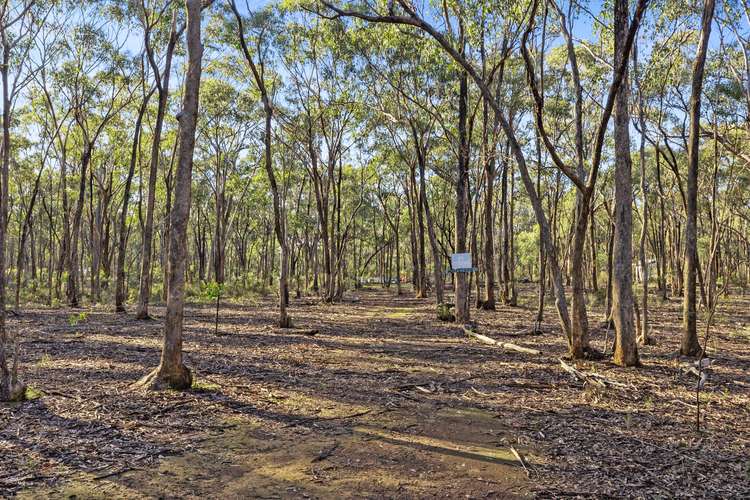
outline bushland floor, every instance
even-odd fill
[[[291,308],[296,326],[318,333],[273,328],[276,313],[273,299],[223,304],[217,335],[211,305],[193,305],[186,309],[185,356],[197,379],[192,391],[147,393],[131,390],[130,385],[159,362],[163,309],[155,307],[156,321],[142,322],[102,307],[83,310],[31,308],[10,319],[9,327],[21,332],[22,376],[38,398],[24,403],[0,406],[0,494],[7,496],[76,498],[349,498],[644,497],[747,497],[750,493],[750,297],[723,298],[708,344],[712,362],[701,398],[702,429],[696,433],[696,375],[685,372],[691,361],[678,357],[680,302],[652,299],[652,333],[657,345],[641,347],[642,368],[621,369],[606,360],[575,363],[580,372],[604,376],[605,387],[570,376],[558,361],[566,352],[551,304],[540,335],[532,335],[534,285],[523,286],[521,307],[498,306],[498,311],[472,311],[480,332],[495,339],[541,350],[541,355],[523,354],[472,341],[455,325],[436,321],[432,302],[380,289],[358,291],[342,304],[326,305],[312,299],[294,300]],[[607,332],[601,324],[601,309],[591,312],[593,345],[603,351]]]

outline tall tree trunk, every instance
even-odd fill
[[[80,162],[81,166],[78,197],[71,228],[71,238],[67,264],[68,272],[68,276],[66,292],[69,305],[74,308],[79,307],[80,295],[79,288],[79,275],[81,267],[78,250],[85,197],[85,189],[87,176],[87,172],[91,157],[91,153],[92,144],[85,138]]]
[[[36,177],[29,204],[23,221],[16,262],[15,293],[15,309],[19,308],[21,281],[21,277],[23,270],[23,261],[25,245],[31,225],[31,221],[36,199],[38,195],[41,176],[44,170],[44,159]],[[34,243],[32,239],[31,247],[33,252]],[[32,266],[34,262],[32,255]]]
[[[0,401],[19,400],[25,397],[25,386],[19,382],[17,369],[18,363],[18,345],[15,331],[8,332],[6,321],[5,250],[7,231],[8,209],[8,200],[9,192],[8,188],[11,147],[10,129],[11,123],[11,101],[9,93],[8,70],[10,58],[10,48],[5,28],[6,14],[4,7],[0,21],[0,37],[3,49],[3,63],[0,69],[0,75],[2,79],[2,97],[3,101],[2,122],[3,127],[2,142],[2,160],[0,175]],[[9,354],[13,363],[9,366],[8,360]]]
[[[156,187],[160,157],[161,134],[169,96],[169,81],[172,57],[177,38],[174,21],[173,22],[170,37],[165,56],[165,68],[161,75],[150,46],[148,29],[145,34],[149,62],[156,78],[158,91],[158,103],[156,120],[154,125],[149,172],[147,201],[146,220],[143,230],[141,257],[140,284],[136,314],[136,319],[148,319],[152,280],[153,234],[153,225],[155,205]]]
[[[417,219],[418,239],[417,239],[419,255],[419,282],[416,297],[421,298],[427,297],[427,272],[426,263],[425,232],[424,209],[425,204],[424,200],[426,196],[426,184],[424,181],[424,170],[423,165],[420,165],[420,173],[419,188],[417,196],[418,207],[417,214]]]
[[[467,222],[469,198],[468,188],[469,174],[469,143],[467,130],[468,100],[468,76],[465,70],[461,70],[460,77],[459,102],[459,150],[457,166],[456,205],[456,212],[455,217],[456,231],[455,240],[457,253],[465,253],[467,249]],[[470,321],[469,308],[469,298],[470,290],[466,273],[460,272],[455,275],[455,299],[456,319],[457,323],[466,323]]]
[[[688,152],[688,165],[686,199],[687,204],[685,234],[684,298],[683,307],[683,332],[681,346],[681,354],[688,356],[699,355],[700,349],[697,332],[696,291],[696,279],[698,255],[697,250],[697,210],[700,124],[701,96],[705,64],[715,5],[715,0],[706,0],[704,6],[701,25],[701,33],[693,68],[690,104],[690,122]]]
[[[166,310],[164,339],[160,365],[152,372],[141,380],[140,384],[146,387],[158,389],[168,387],[175,389],[185,389],[191,386],[192,374],[182,361],[182,343],[185,275],[187,255],[187,227],[190,216],[193,157],[195,145],[195,136],[199,102],[199,93],[203,47],[201,41],[201,0],[185,0],[187,15],[187,41],[188,63],[183,100],[183,108],[179,115],[179,159],[176,173],[174,202],[170,222],[172,228],[169,255],[170,261],[169,290]]]
[[[628,97],[629,99],[628,85],[622,85],[616,97],[614,115],[615,163],[615,204],[614,208],[615,220],[613,256],[614,275],[613,288],[613,318],[616,330],[614,357],[615,364],[622,366],[634,366],[639,364],[633,312],[632,271],[632,165],[630,153]],[[628,61],[625,48],[629,25],[628,0],[615,0],[614,9],[615,55],[615,68]],[[626,69],[624,78],[628,78]]]
[[[667,286],[666,282],[667,264],[667,248],[665,224],[666,219],[665,204],[665,195],[662,182],[661,173],[661,156],[658,152],[658,146],[655,155],[655,160],[657,187],[659,192],[659,207],[660,211],[659,224],[659,238],[660,242],[659,251],[659,258],[661,262],[661,279],[659,287],[661,291],[662,300],[667,300]]]
[[[286,235],[286,228],[285,217],[282,210],[281,197],[273,168],[272,145],[272,127],[273,107],[265,83],[263,73],[259,70],[250,53],[246,43],[242,18],[233,0],[231,6],[238,24],[239,38],[243,54],[251,70],[257,86],[260,92],[265,116],[264,139],[264,165],[272,191],[274,216],[274,230],[281,250],[280,261],[279,294],[279,327],[284,328],[289,328],[293,325],[287,311],[289,296],[288,283],[289,250]],[[258,56],[262,58],[260,47]],[[263,62],[261,58],[260,62],[262,70]]]
[[[646,252],[647,234],[648,236],[649,204],[648,198],[649,188],[646,169],[645,133],[641,133],[639,151],[642,204],[642,223],[639,244],[639,255],[642,277],[641,322],[640,331],[642,337],[638,340],[645,345],[649,343],[648,303],[649,281],[649,270]],[[638,118],[640,130],[645,131],[645,118],[643,98],[640,82],[641,77],[639,73],[637,43],[633,48],[633,59],[638,97]]]
[[[124,188],[122,206],[119,218],[118,235],[117,264],[115,294],[115,312],[125,312],[126,291],[125,286],[126,272],[125,268],[126,264],[127,231],[127,217],[132,181],[138,156],[142,124],[143,117],[147,108],[149,98],[153,93],[153,89],[148,95],[145,95],[139,108],[134,130],[131,148],[131,153],[128,172]]]
[[[493,231],[493,213],[495,170],[496,163],[494,154],[495,148],[493,142],[492,152],[486,151],[485,165],[484,174],[485,187],[484,206],[484,219],[483,223],[484,235],[484,259],[485,281],[485,299],[482,304],[482,308],[486,310],[495,310],[496,306],[495,291],[495,270],[494,261],[495,255]],[[484,102],[485,116],[487,113],[487,103]]]

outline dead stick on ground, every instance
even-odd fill
[[[534,349],[516,345],[511,343],[498,341],[484,335],[479,334],[470,330],[463,328],[464,333],[468,336],[486,344],[498,346],[504,349],[527,354],[536,355],[540,355],[541,351]]]
[[[317,462],[322,461],[326,459],[332,455],[335,450],[340,446],[337,440],[328,448],[323,450],[314,458],[313,458],[311,462]]]
[[[352,414],[342,416],[326,417],[309,417],[300,419],[294,422],[287,425],[286,427],[300,425],[305,422],[317,420],[322,421],[327,421],[343,419],[353,418],[365,415],[371,413],[372,409],[367,410],[363,411]]]
[[[92,479],[96,480],[100,480],[108,478],[114,476],[122,474],[129,471],[133,470],[133,467],[124,467],[122,468],[112,472],[97,476]]]
[[[620,388],[622,389],[627,388],[627,385],[614,381],[598,374],[583,372],[568,364],[562,359],[558,359],[563,369],[570,374],[577,380],[596,385],[603,388],[609,386]]]
[[[527,477],[530,477],[530,472],[526,465],[525,461],[521,454],[512,446],[510,446],[510,449],[518,461],[522,466],[524,469],[526,473]]]

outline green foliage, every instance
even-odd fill
[[[216,281],[212,281],[201,284],[201,296],[207,299],[211,300],[215,300],[221,297],[224,289],[224,284],[215,282]]]
[[[68,324],[73,327],[78,325],[80,323],[85,322],[88,318],[88,312],[80,312],[78,313],[69,315],[68,320]]]
[[[35,400],[41,398],[44,394],[44,392],[30,385],[26,385],[24,400],[29,401]]]

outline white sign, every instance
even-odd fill
[[[457,253],[451,255],[451,268],[454,270],[464,270],[472,268],[472,261],[470,253]]]

